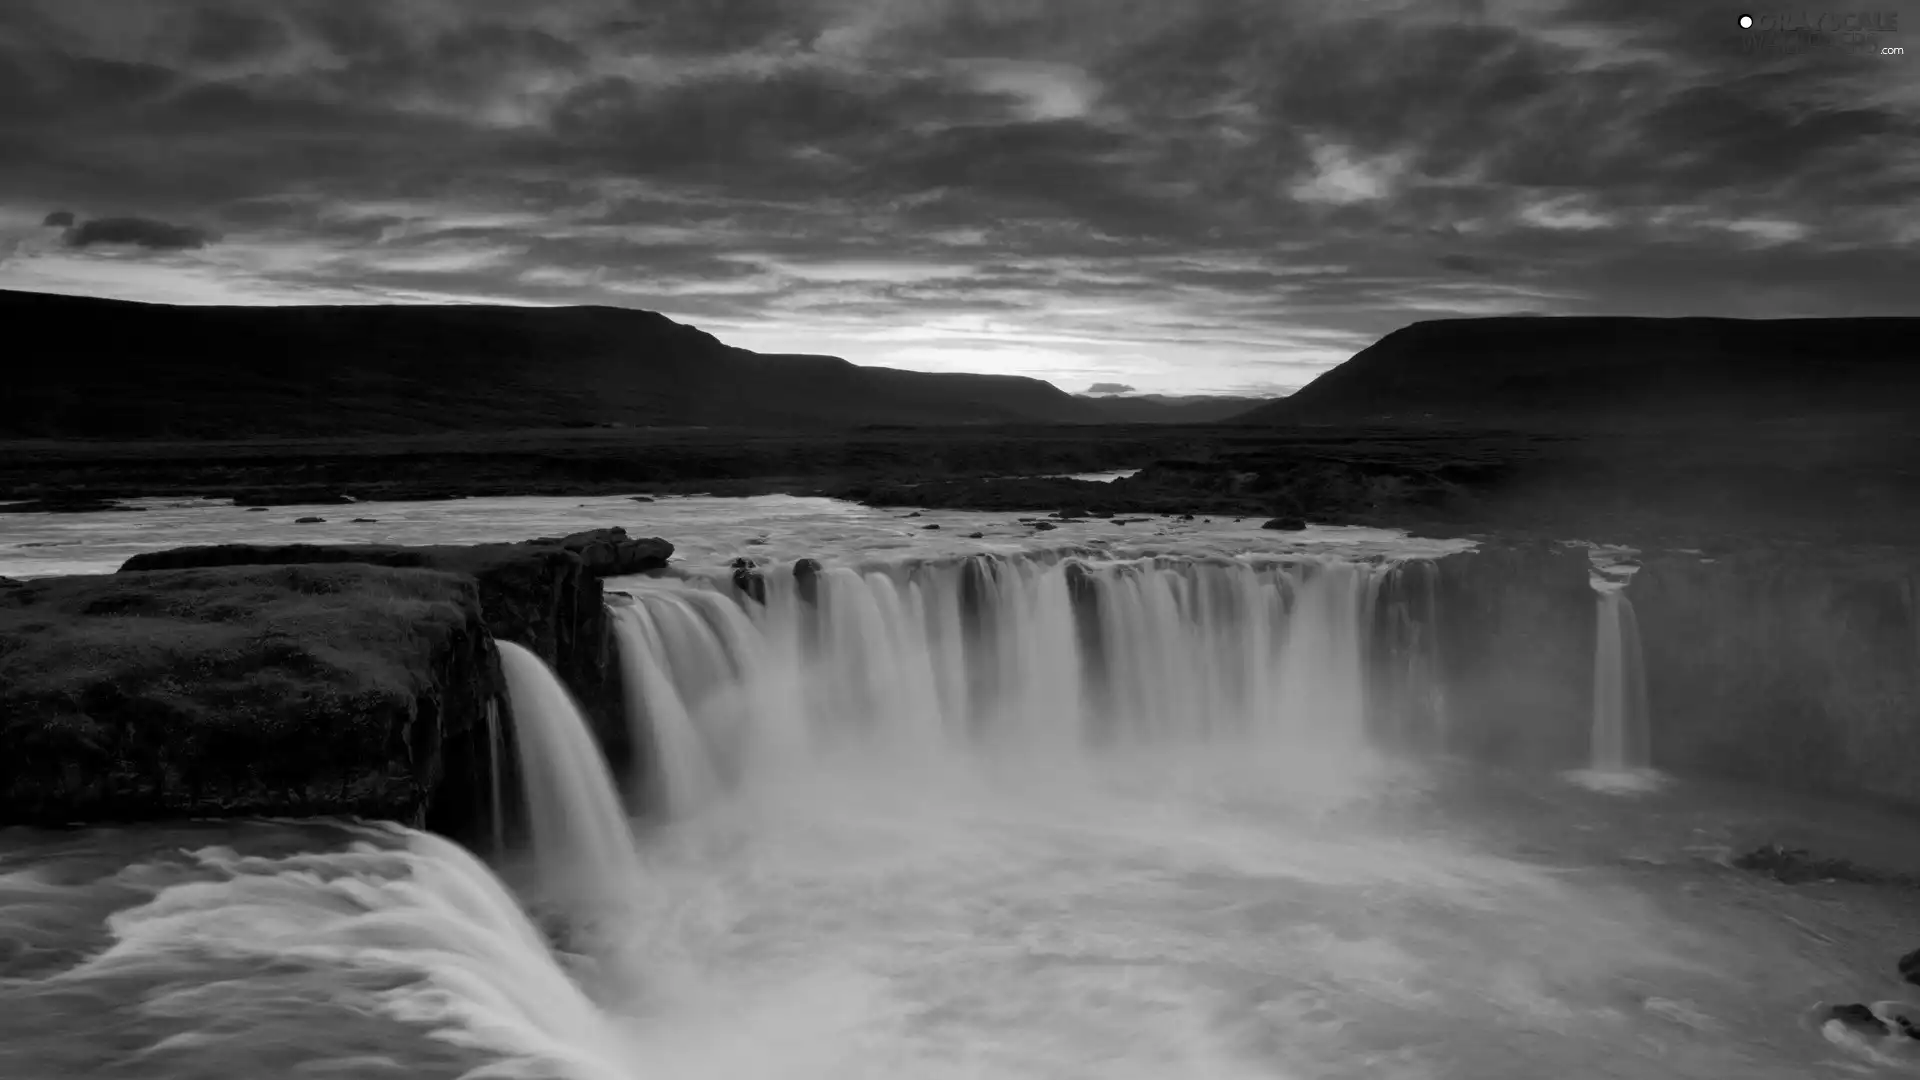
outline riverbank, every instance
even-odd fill
[[[1394,527],[1435,536],[1519,536],[1655,546],[1733,549],[1756,542],[1919,544],[1920,433],[1868,433],[1812,424],[1751,425],[1740,428],[1526,431],[1426,427],[1280,428],[1150,426],[873,428],[825,434],[773,431],[598,429],[339,440],[243,440],[216,442],[25,442],[0,445],[0,510],[104,509],[130,497],[201,497],[266,508],[512,496],[821,495],[882,507],[999,510],[1027,513],[1205,515]],[[1066,479],[1073,474],[1140,470],[1111,485]],[[377,507],[302,513],[378,517]]]

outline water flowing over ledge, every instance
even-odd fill
[[[999,560],[981,558],[862,570],[847,567],[768,574],[750,596],[727,576],[632,585],[616,624],[633,687],[634,722],[660,746],[659,779],[671,807],[690,810],[722,780],[744,784],[809,758],[857,747],[924,763],[975,752],[1071,770],[1097,749],[1233,747],[1261,757],[1278,787],[1339,786],[1377,766],[1367,732],[1367,664],[1375,601],[1392,566],[1334,560],[1090,560],[1043,555]]]

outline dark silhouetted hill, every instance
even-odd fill
[[[225,438],[280,435],[385,434],[620,425],[663,426],[843,427],[869,424],[1110,423],[1098,409],[1044,381],[1016,376],[931,373],[864,367],[830,356],[758,354],[652,312],[606,307],[417,306],[181,307],[0,290],[1,374],[8,395],[0,416],[0,437]]]
[[[1274,399],[1269,398],[1193,395],[1078,395],[1079,400],[1092,404],[1111,423],[1166,423],[1203,424],[1230,421]]]
[[[1920,414],[1920,318],[1749,320],[1709,318],[1505,317],[1421,322],[1396,330],[1288,397],[1242,415],[1242,422],[1327,424],[1436,422],[1487,425],[1631,424],[1637,422],[1782,420]]]

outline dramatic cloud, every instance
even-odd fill
[[[75,225],[75,215],[68,211],[56,211],[47,215],[42,222],[43,227],[67,228]]]
[[[1898,31],[1824,40],[1737,28],[1736,13],[1644,0],[567,0],[533,6],[498,0],[22,0],[0,7],[0,158],[0,286],[202,302],[481,300],[650,306],[752,348],[839,353],[864,364],[1026,372],[1074,386],[1110,382],[1157,392],[1294,388],[1387,330],[1422,317],[1520,312],[1788,315],[1912,313],[1910,283],[1920,271],[1920,57],[1880,54],[1920,32],[1920,10]],[[80,207],[63,245],[42,241],[47,206]]]
[[[1085,392],[1092,395],[1109,394],[1130,394],[1135,392],[1135,387],[1119,383],[1103,382],[1091,385]]]
[[[70,228],[65,235],[65,242],[72,248],[84,248],[101,245],[134,246],[158,251],[199,249],[206,245],[208,238],[205,232],[196,228],[136,217],[117,217],[88,220]],[[72,214],[56,214],[51,217],[63,216],[71,220]]]

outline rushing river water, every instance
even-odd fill
[[[576,748],[556,758],[546,797],[580,828],[572,862],[631,841],[635,859],[594,860],[590,904],[537,857],[509,855],[490,868],[449,842],[389,826],[322,822],[201,823],[109,830],[0,832],[0,1078],[531,1077],[762,1080],[1025,1078],[1807,1078],[1906,1068],[1830,1042],[1808,1018],[1814,1003],[1900,998],[1892,958],[1920,943],[1920,905],[1900,891],[1843,884],[1781,885],[1727,867],[1730,853],[1775,839],[1883,864],[1920,850],[1911,821],[1684,782],[1622,798],[1544,777],[1394,761],[1353,746],[1340,611],[1366,594],[1352,561],[1441,552],[1455,546],[1348,528],[1279,535],[1231,521],[1077,522],[1040,534],[1008,515],[870,510],[821,500],[769,499],[526,499],[249,512],[181,503],[137,513],[12,517],[0,546],[0,575],[108,571],[137,550],[233,540],[506,541],[609,524],[675,541],[691,578],[633,584],[625,642],[649,643],[657,713],[668,689],[688,730],[784,715],[809,718],[823,736],[759,769],[723,754],[708,730],[677,767],[692,796],[672,823],[628,829],[600,812],[616,795],[560,782],[584,768]],[[939,655],[938,634],[907,640],[898,627],[935,623],[940,592],[867,571],[915,556],[1069,547],[1108,552],[1116,567],[1096,584],[1131,613],[1101,638],[1105,655],[1171,656],[1153,684],[1113,671],[1124,697],[1062,697],[1042,633],[1001,655],[985,697],[930,660],[923,679],[889,682],[849,657]],[[758,622],[722,610],[700,575],[743,553],[775,563],[816,556],[842,588],[838,637],[784,637],[779,595]],[[1292,592],[1288,618],[1320,635],[1273,640],[1282,686],[1269,690],[1252,668],[1128,630],[1162,610],[1192,626],[1247,626],[1262,581]],[[1027,731],[1068,711],[1083,725],[1122,715],[1144,736],[1087,751],[1054,739],[978,754],[952,732],[990,722]],[[1230,560],[1197,587],[1119,565],[1144,553]],[[511,655],[517,711],[565,712],[530,656]],[[1003,585],[1009,611],[1047,623],[1045,569]],[[1280,581],[1231,558],[1283,556],[1331,568]],[[914,740],[868,737],[881,722],[938,735]],[[734,741],[764,751],[790,728]]]

